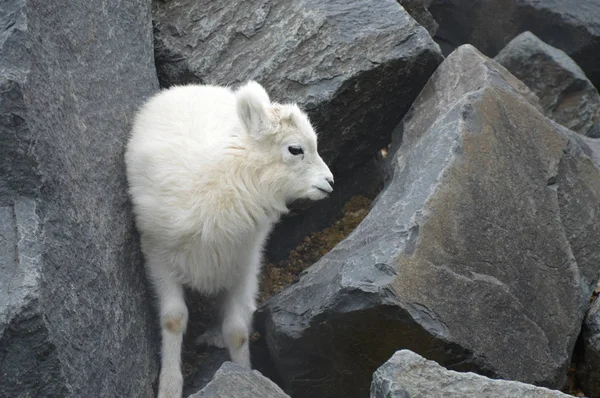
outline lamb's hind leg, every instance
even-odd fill
[[[237,287],[227,292],[223,305],[223,315],[222,334],[224,342],[227,347],[232,361],[241,365],[247,368],[251,368],[249,345],[249,337],[251,326],[252,318],[255,308],[255,300],[258,282],[257,283],[258,269],[252,266],[247,276],[240,283]]]
[[[181,350],[183,335],[187,325],[188,315],[188,311],[184,299],[183,287],[166,272],[161,272],[157,275],[156,269],[153,275],[154,284],[159,300],[162,341],[161,352],[161,370],[160,374],[158,398],[180,398],[182,394],[183,382],[183,378],[181,370]]]

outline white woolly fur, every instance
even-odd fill
[[[298,199],[320,200],[332,191],[333,176],[317,152],[317,137],[306,114],[293,104],[272,103],[263,87],[251,80],[236,91],[224,87],[205,85],[176,86],[160,92],[144,104],[136,115],[125,157],[129,187],[149,277],[153,284],[158,299],[162,334],[162,352],[159,397],[180,397],[183,381],[180,368],[181,342],[187,323],[188,314],[183,295],[183,286],[187,285],[205,294],[218,295],[220,304],[220,327],[209,331],[199,338],[201,342],[227,347],[234,362],[250,368],[248,339],[258,286],[257,282],[263,246],[274,224],[287,210],[286,204]]]

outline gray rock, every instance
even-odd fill
[[[580,138],[584,141],[589,150],[588,156],[592,159],[597,166],[600,167],[600,139],[596,139],[584,137]]]
[[[590,294],[598,279],[600,260],[600,169],[593,164],[576,134],[541,115],[525,86],[529,101],[519,91],[525,87],[501,67],[468,45],[460,47],[438,68],[403,121],[402,143],[389,153],[393,176],[362,223],[341,243],[305,272],[299,281],[268,301],[256,314],[266,327],[263,334],[287,393],[298,398],[314,396],[366,396],[373,370],[400,348],[407,348],[454,370],[467,371],[551,387],[562,387]]]
[[[600,65],[597,60],[600,49],[600,1],[596,0],[541,0],[432,0],[429,10],[439,25],[436,36],[439,41],[454,47],[467,43],[472,44],[487,56],[493,57],[511,40],[523,31],[530,31],[546,43],[564,51],[575,60],[596,87],[600,87]]]
[[[576,377],[578,381],[587,395],[592,398],[600,397],[600,304],[600,300],[596,299],[590,308],[587,314],[583,325],[582,332],[583,351],[581,356],[578,360]]]
[[[438,24],[428,10],[428,0],[397,0],[413,18],[422,26],[428,31],[431,36],[434,36],[438,28]]]
[[[409,350],[399,350],[391,358],[374,373],[370,396],[372,398],[400,398],[409,397],[432,398],[458,398],[484,396],[488,398],[566,398],[571,396],[561,392],[514,381],[494,380],[469,372],[463,373],[447,370],[433,361],[428,360]]]
[[[225,362],[231,361],[227,349],[213,347],[207,348],[205,350],[206,357],[195,371],[184,380],[184,385],[183,398],[192,395],[205,387],[209,384],[217,372]]]
[[[569,129],[591,137],[600,137],[600,96],[597,90],[573,60],[564,52],[546,44],[530,32],[524,32],[512,40],[494,59],[506,68],[536,93],[547,116],[553,119]]]
[[[219,398],[290,398],[278,386],[255,370],[248,370],[227,360],[216,373],[212,381],[200,391],[189,398],[199,398],[204,397]]]
[[[425,29],[418,25],[395,0],[371,1],[367,7],[364,1],[310,0],[241,0],[222,2],[187,0],[166,2],[154,0],[155,51],[159,79],[162,86],[194,82],[235,85],[249,79],[255,79],[265,86],[272,99],[281,102],[296,102],[307,111],[319,135],[319,151],[336,178],[335,198],[319,203],[318,210],[278,225],[272,235],[268,250],[272,260],[277,260],[298,244],[307,234],[328,226],[349,197],[371,191],[373,181],[381,180],[371,162],[377,151],[389,144],[392,131],[442,59],[441,52]]]
[[[158,88],[153,61],[150,4],[142,0],[97,2],[78,0],[67,2],[8,0],[0,8],[0,131],[0,397],[153,396],[152,385],[156,375],[157,344],[137,239],[128,200],[122,154],[131,118],[136,106]]]

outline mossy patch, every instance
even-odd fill
[[[364,218],[368,214],[372,200],[364,196],[353,196],[345,205],[341,217],[331,226],[319,232],[314,233],[305,239],[297,248],[290,252],[288,258],[275,264],[271,263],[266,264],[261,275],[259,303],[263,302],[290,284],[298,280],[299,274],[318,260],[352,232]]]

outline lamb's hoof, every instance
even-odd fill
[[[196,339],[196,345],[203,345],[214,346],[220,348],[225,348],[226,346],[221,332],[217,330],[213,329],[209,329],[204,333]]]

